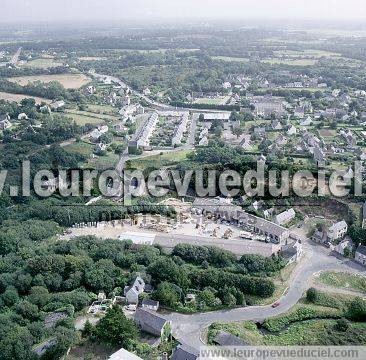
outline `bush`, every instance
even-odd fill
[[[314,288],[309,288],[306,293],[306,298],[309,302],[314,303],[317,301],[318,297],[318,291]]]
[[[311,307],[304,307],[299,308],[294,311],[287,314],[276,317],[269,319],[268,318],[262,326],[269,331],[273,332],[277,332],[283,330],[287,326],[295,322],[313,319],[322,318],[324,319],[329,318],[340,318],[340,313],[334,309],[324,310],[319,309],[315,309]]]
[[[346,314],[347,318],[354,321],[362,322],[366,321],[366,302],[362,299],[358,297],[357,296],[348,306],[348,308]]]

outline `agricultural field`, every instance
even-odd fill
[[[22,100],[26,98],[31,98],[35,100],[36,102],[36,104],[47,103],[47,104],[51,103],[51,100],[43,98],[32,96],[20,94],[13,94],[4,92],[0,92],[0,100],[4,100],[12,102],[17,102],[18,104]]]
[[[38,75],[18,77],[8,78],[9,81],[14,82],[22,86],[24,86],[30,83],[38,81],[45,83],[49,83],[55,81],[59,82],[62,85],[67,89],[77,89],[89,83],[91,80],[90,78],[82,74],[56,74],[54,75]]]
[[[97,113],[85,111],[72,110],[68,110],[67,109],[66,114],[74,120],[78,125],[93,124],[102,124],[107,121],[118,121],[118,117],[117,117],[110,115],[99,114]]]
[[[280,65],[301,66],[312,66],[318,63],[318,59],[307,59],[309,58],[301,59],[289,59],[276,58],[272,58],[268,59],[265,59],[261,61],[272,65]]]
[[[234,57],[218,56],[213,56],[212,59],[221,61],[232,62],[249,62],[249,59],[247,58]]]
[[[129,160],[128,167],[134,169],[145,169],[151,166],[158,168],[172,165],[176,164],[187,159],[187,155],[191,153],[191,150],[182,150],[180,151],[170,151],[149,156]]]
[[[322,272],[316,279],[317,283],[337,288],[357,291],[366,293],[366,278],[364,277],[346,273],[338,272],[326,271],[328,272]]]
[[[89,157],[92,152],[94,147],[92,144],[85,142],[77,142],[70,145],[64,147],[64,150],[70,153],[82,155]]]
[[[323,57],[341,57],[341,54],[333,52],[331,52],[320,50],[318,50],[306,49],[302,51],[286,50],[275,51],[274,53],[276,57],[295,58],[304,58],[315,59],[319,59]]]
[[[45,69],[54,67],[63,66],[63,63],[58,61],[51,58],[41,58],[39,59],[31,60],[24,65],[25,67],[36,68]]]
[[[228,101],[231,98],[228,96],[217,96],[219,97],[211,98],[199,98],[194,101],[195,104],[201,104],[218,105],[225,105]]]

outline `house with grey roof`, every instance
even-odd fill
[[[366,246],[359,244],[359,245],[356,250],[355,255],[355,260],[359,263],[363,265],[366,265]]]
[[[214,343],[221,346],[246,346],[248,345],[244,340],[225,331],[219,331],[213,340]]]
[[[144,310],[145,309],[156,311],[159,309],[159,301],[155,301],[151,299],[144,299],[141,304],[141,306]]]
[[[180,344],[174,349],[172,356],[170,359],[173,360],[199,360],[199,351],[193,348],[186,345]]]
[[[135,313],[134,320],[141,330],[149,334],[156,336],[160,338],[166,338],[170,335],[171,329],[171,322],[167,320],[158,314],[146,309],[138,308]]]
[[[139,296],[139,295],[143,293],[145,288],[145,283],[143,279],[139,276],[138,275],[130,286],[125,287],[124,291],[124,295],[126,299],[129,304],[138,304]]]

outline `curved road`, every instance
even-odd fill
[[[211,312],[186,315],[175,313],[170,314],[166,318],[172,321],[172,327],[173,333],[176,339],[185,344],[197,349],[202,345],[200,338],[203,329],[214,322],[234,322],[250,320],[255,321],[262,321],[267,318],[279,315],[291,309],[300,299],[309,286],[311,279],[316,272],[327,270],[335,270],[362,274],[366,275],[366,269],[352,261],[338,258],[331,254],[329,250],[313,243],[303,242],[304,254],[302,259],[291,276],[289,289],[282,296],[279,300],[280,304],[276,309],[269,306],[255,306],[222,311]]]

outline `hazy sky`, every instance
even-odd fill
[[[113,20],[126,19],[133,20],[187,18],[251,18],[292,19],[296,18],[315,19],[366,19],[366,0],[56,0],[0,0],[0,21],[43,21],[66,20],[102,20],[109,19]]]

